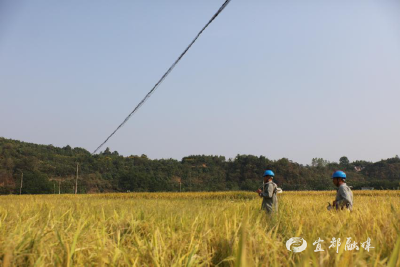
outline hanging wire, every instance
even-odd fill
[[[196,41],[207,27],[211,24],[214,20],[224,9],[229,3],[232,0],[226,0],[224,3],[213,16],[208,22],[201,30],[178,58],[164,74],[154,86],[132,111],[116,129],[108,136],[105,140],[92,154],[94,154],[98,152],[101,147],[105,145],[110,138],[125,124],[130,118],[146,101],[154,92],[179,62],[182,58]]]

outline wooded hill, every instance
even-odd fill
[[[262,175],[265,169],[271,169],[276,173],[275,182],[285,190],[327,190],[334,189],[330,178],[332,173],[339,169],[345,171],[348,177],[347,183],[355,189],[359,189],[364,186],[369,186],[378,189],[398,189],[400,185],[400,160],[398,156],[374,163],[365,161],[357,161],[351,162],[345,157],[340,158],[339,162],[329,162],[320,158],[314,158],[310,165],[301,165],[285,158],[278,160],[270,160],[264,156],[238,155],[233,159],[227,159],[222,156],[216,156],[194,155],[185,157],[180,161],[173,159],[150,160],[146,155],[123,157],[116,152],[112,152],[107,148],[102,154],[92,155],[86,149],[66,147],[60,148],[49,145],[40,145],[2,138],[0,137],[0,194],[20,193],[26,194],[49,193],[74,193],[77,165],[78,163],[78,193],[157,191],[199,191],[256,190],[262,182]],[[21,177],[23,181],[21,190]]]

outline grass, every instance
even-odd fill
[[[381,266],[400,266],[400,191],[354,191],[354,213],[326,211],[327,202],[333,200],[335,191],[318,192],[285,192],[279,195],[279,215],[270,217],[260,210],[261,201],[255,193],[240,192],[192,193],[134,193],[124,194],[0,196],[0,266],[217,266]],[[288,239],[295,236],[303,237],[308,243],[307,249],[299,254],[288,251],[285,244]],[[348,236],[360,246],[358,251],[345,251],[345,243]],[[332,237],[341,238],[342,244],[338,250],[329,247]],[[313,244],[319,237],[324,240],[322,246],[323,252],[315,252]],[[372,247],[368,252],[359,244],[366,241],[369,236]]]

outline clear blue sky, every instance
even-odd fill
[[[180,158],[193,154],[223,155],[229,158],[241,154],[264,155],[271,159],[287,158],[308,165],[313,157],[321,157],[334,162],[345,154],[351,161],[361,159],[375,161],[400,154],[400,0],[363,0],[255,1],[233,0],[230,4],[206,31],[152,97],[106,145],[124,155],[146,154],[151,158]],[[118,1],[30,1],[0,0],[0,136],[34,143],[78,147],[93,151],[122,121],[143,97],[221,5],[224,0]]]

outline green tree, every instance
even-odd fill
[[[53,189],[52,185],[49,180],[47,176],[47,175],[44,174],[36,171],[37,172],[24,172],[23,184],[22,191],[23,194],[47,194],[52,193]]]
[[[322,159],[324,158],[313,158],[312,161],[311,166],[316,167],[322,167],[322,168],[327,166],[330,162],[327,160]]]
[[[339,160],[339,164],[346,167],[350,165],[350,163],[349,159],[345,156],[341,157]]]

